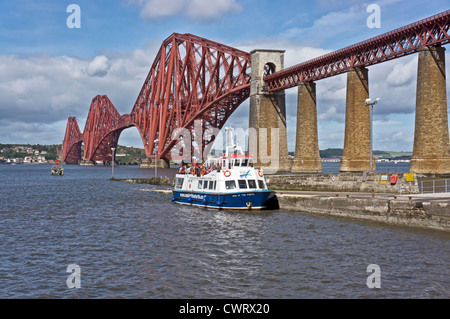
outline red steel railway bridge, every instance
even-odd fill
[[[416,100],[416,115],[413,154],[411,158],[410,172],[438,174],[450,172],[450,152],[447,107],[445,68],[445,44],[449,44],[450,10],[443,12],[397,29],[302,63],[284,69],[284,50],[254,50],[249,53],[190,34],[173,33],[162,44],[153,63],[130,113],[120,115],[107,95],[98,95],[92,100],[83,133],[74,117],[69,117],[63,143],[62,160],[68,163],[106,161],[112,161],[111,148],[117,147],[119,136],[124,129],[134,126],[138,129],[143,142],[148,162],[156,159],[158,165],[167,165],[173,154],[180,154],[188,147],[190,151],[203,153],[211,147],[215,134],[204,134],[198,143],[183,144],[180,131],[185,130],[193,136],[206,132],[221,129],[227,120],[243,101],[250,97],[249,128],[254,128],[257,133],[255,138],[249,141],[249,147],[257,155],[261,144],[269,145],[267,132],[276,128],[278,148],[266,152],[268,158],[277,159],[277,171],[310,172],[322,172],[318,146],[316,99],[316,81],[346,72],[347,78],[344,150],[340,171],[368,171],[370,164],[370,116],[369,107],[363,107],[369,96],[368,66],[418,53],[418,70]],[[287,148],[285,99],[284,90],[298,87],[296,143],[294,160],[289,159]],[[261,167],[270,164],[269,160],[256,156]]]

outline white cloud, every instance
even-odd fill
[[[141,8],[141,18],[150,20],[167,18],[173,16],[184,16],[193,19],[197,19],[203,21],[211,21],[220,17],[225,14],[237,13],[242,11],[242,6],[234,0],[216,0],[212,1],[208,0],[139,0],[129,0],[128,2],[132,4],[138,4]]]
[[[412,148],[414,140],[414,124],[409,127],[396,127],[396,129],[385,131],[377,125],[374,125],[374,136],[377,138],[374,138],[374,149],[386,150],[397,151],[412,151]]]
[[[241,5],[236,2],[236,0],[216,0],[212,1],[208,0],[194,0],[192,1],[186,1],[186,15],[191,18],[203,20],[212,20],[219,17],[224,14],[228,14],[241,12],[242,8]]]
[[[45,54],[27,56],[9,55],[0,55],[0,137],[2,142],[21,143],[60,143],[64,136],[65,127],[68,116],[76,116],[81,130],[83,129],[92,99],[99,94],[106,94],[121,114],[130,112],[146,77],[160,44],[156,47],[152,42],[147,47],[127,53],[112,53],[108,56],[98,56],[92,59],[51,55]]]
[[[396,63],[386,78],[387,84],[394,86],[399,86],[407,84],[415,79],[417,74],[417,59],[406,59],[406,61],[402,60],[397,60]]]
[[[95,76],[102,77],[106,75],[111,65],[107,57],[103,55],[101,56],[96,56],[88,65],[86,70],[87,72],[90,76]]]
[[[366,27],[366,17],[367,19],[366,7],[361,4],[358,4],[342,9],[330,12],[325,15],[320,17],[313,22],[311,26],[307,27],[293,27],[286,30],[280,35],[283,37],[289,39],[297,39],[301,41],[325,42],[331,39],[336,40],[336,37],[342,37],[343,34],[354,34],[354,32],[350,33],[349,31],[358,28]]]
[[[321,121],[334,121],[343,122],[345,119],[345,114],[346,113],[342,112],[342,109],[338,110],[338,108],[336,105],[332,105],[324,109],[326,110],[318,114],[318,120]]]
[[[175,15],[179,14],[182,10],[185,0],[173,0],[169,1],[163,0],[145,0],[143,1],[139,1],[141,6],[142,6],[141,15],[142,18],[147,19],[166,18]]]

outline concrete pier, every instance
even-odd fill
[[[94,161],[86,160],[81,160],[80,163],[80,165],[85,166],[94,166],[95,164],[95,162]]]
[[[143,162],[140,165],[141,168],[155,168],[155,159],[149,158],[147,158],[141,161]],[[165,159],[157,159],[156,167],[159,168],[170,168],[170,165],[169,160]]]
[[[333,216],[338,216],[355,219],[380,222],[387,224],[447,231],[450,231],[450,193],[441,193],[421,194],[417,174],[403,173],[381,173],[373,172],[369,173],[312,174],[290,175],[273,175],[266,179],[269,188],[276,190],[280,209]],[[394,183],[390,182],[393,174],[398,176]]]
[[[427,229],[450,232],[450,193],[423,195],[408,195],[376,194],[373,198],[370,194],[356,193],[349,194],[341,193],[331,193],[297,192],[277,191],[277,196],[279,201],[280,209],[325,215],[330,216],[334,216],[374,222],[378,222],[390,225],[402,226]]]
[[[292,167],[292,172],[297,173],[295,172],[322,173],[322,164],[319,152],[317,120],[316,93],[316,84],[312,82],[298,84],[297,117],[296,142],[295,151],[295,155]]]
[[[361,172],[370,170],[370,111],[369,107],[365,105],[365,100],[369,98],[369,93],[368,68],[351,68],[347,74],[346,108],[345,119],[345,132],[343,154],[340,167],[340,172]],[[373,170],[375,170],[375,160],[373,157]]]
[[[424,47],[419,50],[416,101],[416,107],[415,130],[413,152],[410,165],[410,171],[415,173],[432,174],[443,174],[450,173],[450,151],[448,121],[446,87],[445,60],[445,47]]]
[[[373,192],[378,193],[407,194],[415,194],[419,193],[418,177],[416,174],[400,173],[384,173],[374,172],[370,173],[352,173],[326,174],[274,175],[270,176],[266,181],[269,188],[279,190],[317,191],[332,192],[364,192],[369,193]],[[393,175],[395,175],[395,183],[390,182]]]
[[[250,103],[249,126],[249,152],[256,160],[255,166],[262,167],[267,175],[268,174],[285,171],[289,171],[291,165],[288,153],[287,141],[286,124],[285,93],[282,91],[272,93],[266,92],[263,88],[264,84],[263,79],[265,67],[273,71],[283,70],[284,66],[284,51],[276,50],[254,50],[250,52],[252,64],[251,75]]]

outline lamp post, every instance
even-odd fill
[[[370,106],[370,172],[374,171],[373,170],[373,126],[373,106],[381,99],[377,97],[375,101],[371,101],[371,99],[370,98],[365,100],[365,104],[366,106]]]
[[[111,148],[112,152],[112,179],[114,179],[114,158],[115,158],[114,156],[115,148]]]
[[[155,145],[155,177],[157,177],[157,160],[158,148],[158,144],[159,140],[157,139],[154,141]]]

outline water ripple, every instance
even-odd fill
[[[0,215],[0,297],[5,298],[449,298],[450,284],[448,265],[450,261],[450,236],[444,233],[389,226],[330,217],[281,211],[251,212],[218,211],[177,205],[170,202],[170,195],[145,191],[155,187],[109,181],[110,168],[67,166],[63,178],[49,176],[50,167],[46,165],[0,165],[2,179]],[[369,274],[366,270],[369,264],[378,264],[381,269],[382,289],[369,289],[365,283]],[[68,265],[74,263],[81,267],[81,289],[69,289],[66,284]],[[134,167],[116,167],[117,178],[152,176],[153,171]],[[161,174],[174,172],[161,170]]]

